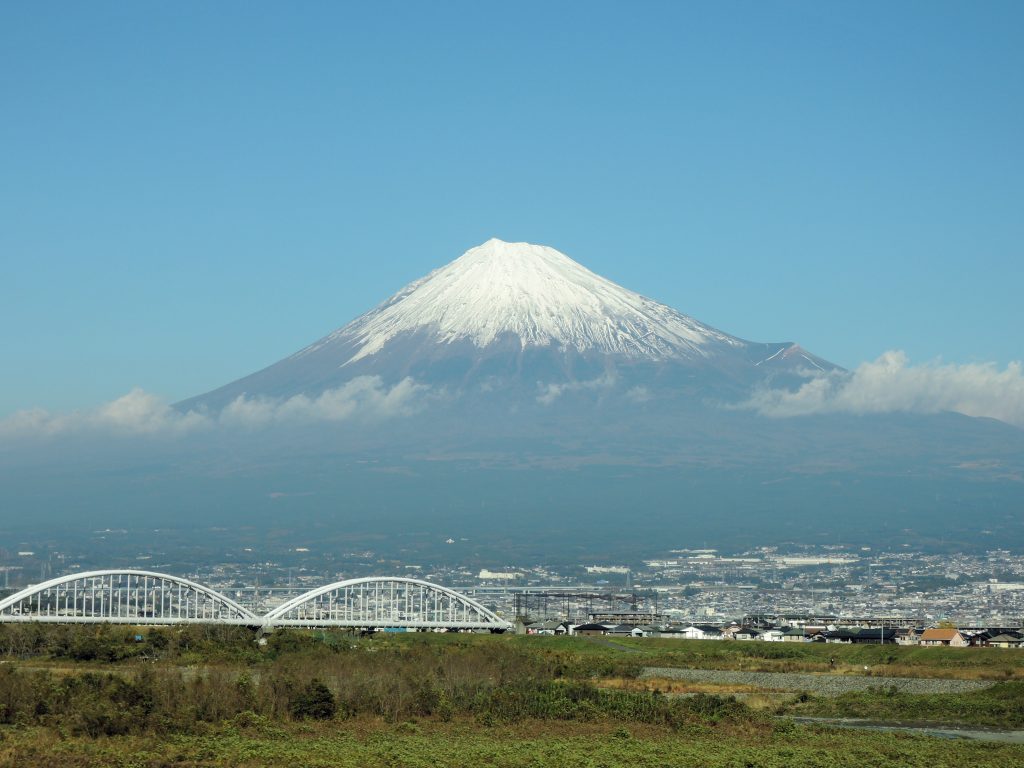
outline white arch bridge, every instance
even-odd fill
[[[513,626],[473,599],[448,588],[422,580],[403,577],[367,577],[336,582],[296,596],[263,615],[256,614],[225,595],[190,580],[166,574],[135,569],[91,571],[63,576],[25,588],[0,602],[0,623],[17,622],[150,624],[159,625],[199,623],[240,625],[270,629],[276,627],[323,627],[437,629],[506,631]]]

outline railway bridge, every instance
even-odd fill
[[[434,583],[406,577],[368,577],[340,581],[303,593],[260,615],[215,590],[185,578],[144,570],[127,569],[92,571],[67,575],[28,587],[0,601],[0,622],[107,623],[138,625],[213,624],[233,624],[269,630],[278,627],[344,627],[374,629],[402,628],[424,630],[487,630],[499,632],[511,629],[513,625],[468,596]]]

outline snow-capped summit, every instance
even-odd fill
[[[440,387],[449,392],[495,392],[509,387],[531,400],[539,391],[563,391],[564,386],[588,388],[586,382],[613,380],[648,393],[653,384],[670,394],[702,392],[728,400],[764,380],[804,369],[834,367],[789,342],[765,344],[738,339],[595,274],[561,252],[546,246],[491,239],[411,284],[374,309],[287,358],[263,370],[179,405],[186,407],[220,408],[241,395],[283,397],[299,394],[314,395],[363,375],[377,376],[386,383],[408,378]]]
[[[445,345],[464,339],[483,349],[506,335],[515,338],[523,349],[530,346],[614,354],[655,359],[706,354],[708,343],[740,346],[743,342],[602,278],[553,248],[526,243],[512,243],[491,239],[423,278],[412,283],[382,305],[300,353],[308,353],[341,339],[352,339],[358,346],[349,363],[377,353],[391,340],[404,333],[428,332]]]

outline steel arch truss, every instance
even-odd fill
[[[510,629],[512,625],[473,599],[447,588],[422,580],[400,577],[368,577],[337,582],[311,591],[283,603],[264,617],[264,626],[293,626],[434,629],[487,629],[498,631]]]
[[[226,596],[194,582],[170,575],[140,570],[102,570],[68,575],[32,586],[0,601],[0,622],[25,622],[154,624],[202,623],[260,625],[261,619]]]

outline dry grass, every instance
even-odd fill
[[[693,694],[700,693],[720,695],[748,694],[763,692],[763,689],[752,686],[738,684],[694,682],[663,678],[625,678],[618,677],[596,680],[595,684],[599,687],[611,689],[637,691],[656,692],[664,694]]]
[[[657,692],[666,695],[689,695],[704,694],[726,696],[734,696],[750,708],[757,711],[769,710],[775,712],[783,698],[791,693],[770,691],[752,686],[733,684],[724,684],[702,683],[660,678],[607,678],[594,681],[598,687],[619,690]]]

